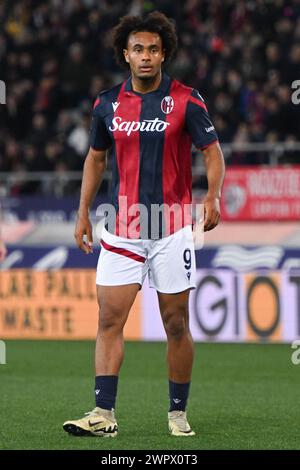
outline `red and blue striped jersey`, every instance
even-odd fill
[[[173,221],[166,223],[165,208],[175,206],[183,210],[184,206],[191,204],[192,176],[191,169],[191,143],[201,150],[218,141],[215,129],[209,117],[205,103],[198,91],[186,86],[163,73],[160,85],[155,91],[142,94],[132,90],[131,78],[112,88],[99,94],[94,104],[90,143],[91,147],[96,150],[111,149],[112,167],[111,200],[117,215],[113,233],[124,236],[124,229],[134,222],[138,238],[156,238],[151,228],[155,222],[158,228],[158,238],[169,235],[180,228]],[[143,206],[147,211],[124,213],[120,206],[120,201],[127,197],[127,208]],[[160,206],[164,208],[160,215],[160,220],[156,223],[151,217],[151,209]],[[182,227],[192,221],[184,220]]]

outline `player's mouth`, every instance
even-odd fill
[[[151,72],[152,70],[152,66],[141,66],[139,67],[140,71],[145,72]]]

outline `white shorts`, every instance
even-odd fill
[[[103,227],[101,243],[102,247],[99,257],[97,269],[96,284],[106,286],[113,286],[139,283],[141,287],[148,272],[149,286],[163,293],[176,293],[195,288],[195,253],[191,226],[187,226],[169,236],[158,240],[138,239],[130,239],[117,236],[110,233]]]

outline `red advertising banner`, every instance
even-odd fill
[[[293,221],[300,220],[300,166],[286,167],[273,167],[249,166],[247,167],[232,167],[227,170],[223,188],[222,207],[222,220],[250,221],[267,220]]]

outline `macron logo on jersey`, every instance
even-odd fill
[[[112,102],[113,111],[115,112],[119,106],[120,102]]]
[[[170,123],[163,121],[158,118],[151,120],[143,120],[142,122],[138,121],[123,121],[121,117],[119,116],[112,119],[112,126],[109,127],[109,130],[113,132],[117,130],[122,132],[126,132],[128,137],[133,132],[139,131],[144,132],[163,132],[167,127]]]

